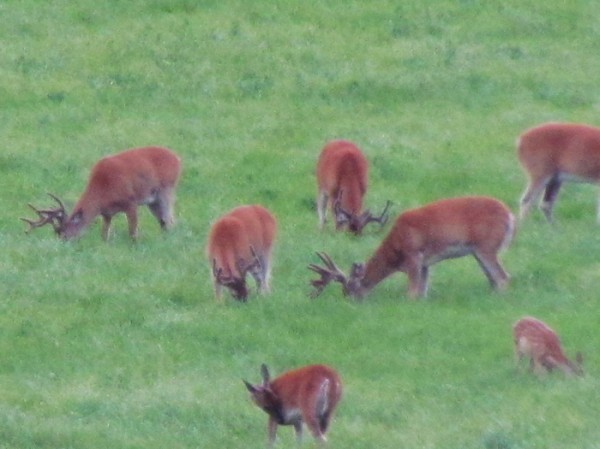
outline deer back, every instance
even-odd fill
[[[245,273],[241,268],[249,263],[253,260],[253,256],[250,243],[244,222],[238,218],[228,214],[218,219],[213,225],[210,230],[207,248],[207,254],[209,261],[215,265],[216,269],[221,270],[223,277],[241,280],[245,278]]]
[[[351,142],[344,140],[336,140],[326,144],[321,153],[317,165],[317,181],[319,190],[327,192],[332,201],[339,197],[341,207],[345,210],[356,215],[360,214],[363,204],[363,198],[367,190],[368,178],[368,163],[364,155],[358,147]]]
[[[517,145],[519,159],[526,172],[534,179],[562,174],[585,180],[595,180],[600,179],[600,128],[582,124],[568,123],[546,123],[527,130],[519,137]]]
[[[267,256],[270,254],[277,232],[277,223],[275,217],[264,207],[260,205],[245,205],[233,209],[228,215],[238,218],[243,224],[249,244],[253,247],[257,254]]]

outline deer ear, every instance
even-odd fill
[[[261,367],[261,372],[263,380],[263,383],[265,386],[269,384],[270,380],[270,374],[267,366],[265,365],[267,364],[262,364]]]
[[[253,394],[257,392],[257,388],[256,387],[245,380],[243,380],[244,383],[249,392]]]

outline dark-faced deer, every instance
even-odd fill
[[[349,277],[346,276],[326,253],[317,253],[325,265],[310,264],[308,268],[320,275],[319,279],[311,281],[314,289],[312,296],[316,298],[331,281],[342,283],[344,294],[359,298],[363,297],[375,286],[394,272],[405,272],[408,277],[409,289],[408,293],[411,298],[426,296],[427,292],[430,266],[445,259],[473,255],[484,272],[493,288],[502,289],[506,286],[509,277],[498,259],[498,253],[510,243],[514,232],[514,218],[509,208],[497,199],[478,196],[463,197],[440,200],[421,207],[406,211],[399,216],[389,233],[366,264],[353,264]]]
[[[533,204],[537,202],[543,192],[543,198],[540,207],[549,223],[553,221],[553,208],[563,182],[570,181],[600,184],[600,128],[582,124],[566,123],[546,123],[527,130],[519,138],[517,144],[519,160],[529,180],[527,187],[521,198],[520,221],[526,216]],[[600,222],[600,199],[599,198],[596,221]]]
[[[328,204],[335,218],[336,229],[346,229],[355,234],[360,234],[367,223],[376,222],[383,226],[388,218],[389,201],[380,216],[373,216],[368,210],[363,211],[363,198],[367,190],[368,180],[368,162],[359,148],[351,142],[344,140],[335,140],[326,144],[318,159],[316,172],[318,188],[317,207],[320,228],[323,229],[326,219]]]
[[[558,335],[547,325],[543,322],[533,317],[524,317],[517,321],[513,326],[513,335],[515,347],[515,362],[517,366],[524,357],[530,358],[530,370],[539,375],[557,368],[561,370],[568,375],[583,375],[582,363],[583,359],[581,353],[577,353],[576,362],[572,361],[565,356]]]
[[[251,274],[256,282],[258,290],[262,293],[268,293],[270,289],[270,281],[272,261],[272,249],[276,237],[277,227],[276,219],[267,209],[259,205],[239,206],[218,219],[212,226],[209,234],[207,246],[207,256],[211,266],[214,288],[217,299],[221,298],[221,290],[223,286],[229,289],[234,298],[245,301],[248,295],[248,290],[245,279],[247,272]]]
[[[333,368],[323,365],[310,365],[287,372],[272,380],[267,368],[263,363],[261,370],[263,379],[262,384],[254,385],[244,381],[254,403],[269,415],[268,426],[268,438],[270,445],[275,442],[278,425],[293,425],[298,442],[302,437],[303,424],[305,424],[316,439],[321,442],[325,442],[328,429],[337,405],[342,395],[342,383],[339,375]]]
[[[51,223],[56,233],[65,240],[76,238],[99,216],[103,217],[102,238],[108,240],[112,217],[116,214],[122,212],[126,214],[131,238],[136,240],[138,231],[137,207],[141,205],[147,205],[164,230],[174,225],[173,209],[175,200],[175,191],[181,170],[180,158],[169,149],[158,147],[146,147],[127,150],[117,154],[103,158],[93,166],[86,189],[69,215],[66,211],[64,205],[59,199],[53,196],[60,206],[55,209],[34,209],[38,215],[38,221],[23,219],[30,224],[31,229]]]

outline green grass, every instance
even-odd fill
[[[474,259],[453,260],[434,267],[429,299],[416,302],[406,300],[406,278],[397,274],[379,285],[362,304],[344,299],[338,286],[331,286],[315,301],[308,299],[314,250],[327,250],[344,268],[371,255],[386,231],[368,230],[362,238],[316,229],[314,165],[325,141],[340,137],[354,140],[366,153],[372,168],[367,204],[376,211],[390,198],[394,213],[443,197],[474,193],[494,195],[516,210],[526,180],[516,160],[514,142],[521,130],[549,119],[597,123],[600,94],[597,87],[600,6],[592,1],[388,1],[262,2],[181,0],[40,2],[0,1],[0,131],[3,140],[0,167],[0,369],[0,448],[259,448],[266,442],[266,416],[250,403],[241,379],[258,382],[263,361],[276,373],[308,363],[328,363],[340,370],[346,389],[329,437],[331,448],[547,449],[599,447],[598,295],[600,242],[595,217],[596,188],[586,185],[567,185],[558,202],[555,227],[547,225],[538,211],[533,212],[502,259],[514,279],[505,294],[492,293]],[[112,241],[102,243],[98,222],[78,242],[60,243],[47,228],[25,236],[19,217],[30,214],[26,204],[46,205],[50,190],[72,206],[84,188],[91,165],[103,155],[148,144],[169,146],[183,157],[184,171],[178,192],[177,227],[164,236],[148,211],[142,211],[138,244],[129,242],[124,216],[115,219]],[[209,226],[220,214],[242,203],[263,203],[280,221],[271,297],[252,296],[248,304],[214,301],[204,249]],[[514,371],[510,325],[526,313],[537,316],[558,330],[569,355],[580,349],[586,356],[586,378],[566,379],[558,373],[541,379]],[[294,447],[293,430],[281,427],[279,447]]]

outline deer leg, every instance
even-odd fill
[[[166,188],[158,191],[156,200],[148,205],[149,209],[158,221],[162,229],[166,230],[172,227],[175,222],[173,208],[174,200],[174,190],[170,188]]]
[[[496,253],[486,253],[479,251],[475,251],[473,254],[487,278],[493,289],[498,290],[504,290],[507,284],[509,277],[499,261]]]
[[[520,203],[519,221],[523,220],[528,213],[533,203],[538,200],[542,193],[548,181],[547,177],[543,179],[531,180],[529,184],[521,198]]]
[[[294,423],[294,427],[296,438],[298,444],[301,443],[303,434],[303,425],[301,420],[299,420]]]
[[[112,216],[108,215],[102,215],[103,220],[101,234],[104,241],[107,241],[110,235],[111,225]]]
[[[127,217],[129,230],[129,234],[132,240],[137,240],[138,234],[138,226],[137,205],[131,205],[124,211]]]
[[[323,230],[327,217],[327,207],[329,198],[325,190],[320,190],[317,197],[317,210],[319,222],[319,228]]]
[[[424,291],[428,288],[422,284],[424,283],[423,274],[428,274],[428,271],[423,269],[422,256],[416,256],[406,261],[407,267],[406,273],[409,281],[409,286],[408,295],[410,299],[415,299],[422,296]]]
[[[544,196],[540,208],[544,214],[548,222],[551,223],[553,222],[553,208],[562,184],[562,183],[558,178],[558,176],[553,176],[548,182],[546,186]]]
[[[278,425],[274,418],[270,417],[268,423],[268,437],[269,445],[271,446],[275,443]]]

